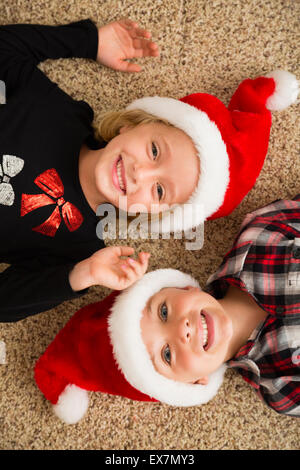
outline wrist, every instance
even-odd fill
[[[98,28],[98,37],[97,54],[96,60],[99,64],[103,63],[101,62],[101,58],[100,54],[101,52],[100,47],[100,43],[102,47],[102,43],[101,30],[103,28]]]
[[[69,275],[69,282],[72,289],[75,292],[91,287],[94,283],[92,277],[90,273],[90,267],[89,258],[76,264],[70,272]]]

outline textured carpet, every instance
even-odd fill
[[[120,108],[138,97],[157,94],[177,98],[193,92],[208,92],[214,94],[227,103],[242,79],[263,74],[278,68],[289,70],[300,78],[299,62],[299,0],[131,0],[125,1],[102,0],[0,0],[0,23],[22,23],[61,24],[89,17],[99,26],[126,15],[151,30],[160,47],[161,55],[159,59],[144,59],[139,61],[144,67],[141,74],[129,75],[106,69],[92,62],[79,59],[48,61],[40,65],[41,69],[73,97],[86,100],[94,109],[97,117],[101,111]],[[6,343],[7,360],[5,365],[0,365],[0,449],[274,449],[299,449],[300,436],[298,419],[280,416],[266,407],[236,372],[228,371],[223,385],[217,396],[205,406],[183,409],[157,404],[136,403],[126,399],[93,393],[87,415],[81,422],[73,426],[64,425],[53,416],[50,407],[36,387],[33,378],[33,368],[36,360],[61,328],[76,310],[87,303],[97,301],[109,293],[108,289],[92,288],[81,300],[66,302],[55,309],[15,324],[0,324],[0,339]],[[294,105],[285,111],[274,113],[268,154],[261,174],[255,186],[230,217],[206,223],[204,249],[195,252],[185,250],[184,240],[133,241],[134,246],[151,252],[150,269],[161,267],[173,267],[192,274],[203,284],[218,266],[231,243],[245,214],[278,198],[293,197],[300,189],[299,128],[299,107]]]

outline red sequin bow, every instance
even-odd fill
[[[34,181],[35,184],[47,194],[22,194],[21,207],[21,216],[25,215],[29,212],[47,205],[56,204],[56,207],[48,219],[42,224],[32,229],[32,230],[51,237],[54,237],[61,223],[60,206],[63,219],[68,229],[72,232],[78,229],[82,223],[83,218],[79,210],[70,202],[66,202],[62,196],[64,195],[64,187],[56,169],[49,169],[38,176]]]

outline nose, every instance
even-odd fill
[[[190,342],[191,338],[191,326],[190,322],[188,318],[184,317],[178,323],[178,336],[181,342],[186,343]]]
[[[139,183],[144,184],[150,181],[157,179],[157,168],[153,167],[155,166],[150,163],[151,164],[140,164],[134,163],[136,164],[133,164],[132,178],[135,184]]]

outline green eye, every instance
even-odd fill
[[[159,315],[160,313],[160,317],[164,322],[167,321],[168,315],[168,311],[167,307],[165,303],[163,303],[160,308]]]
[[[170,366],[171,364],[171,353],[170,349],[168,345],[166,345],[163,350],[162,352],[163,360],[169,364]]]

